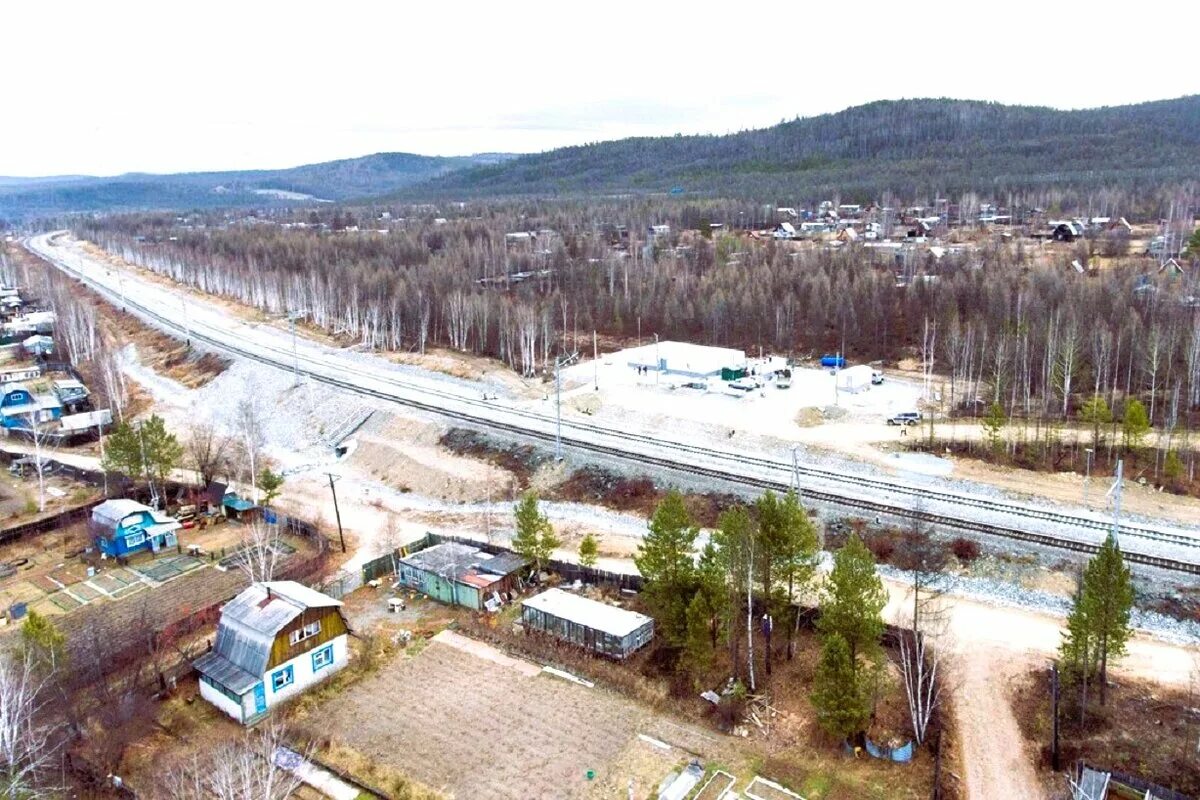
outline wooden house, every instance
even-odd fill
[[[182,526],[177,520],[132,499],[109,499],[93,508],[88,533],[102,555],[115,558],[128,556],[145,551],[157,553],[163,550],[175,548],[177,544],[177,530]]]
[[[349,628],[342,612],[342,602],[293,581],[275,581],[251,585],[222,608],[215,646],[193,663],[200,676],[201,696],[242,724],[252,724],[263,718],[271,708],[330,676],[347,664]]]
[[[455,542],[447,542],[424,549],[398,560],[397,584],[419,591],[429,597],[444,603],[459,605],[478,611],[495,609],[515,589],[518,575],[527,565],[525,559],[512,553],[489,554],[475,547]]]

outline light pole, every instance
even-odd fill
[[[180,300],[182,308],[185,327],[185,339],[187,347],[190,349],[191,345],[191,339],[190,322],[188,312],[187,301],[186,296],[181,296]]]
[[[662,365],[659,353],[659,334],[654,333],[656,360],[656,385],[659,385]]]
[[[1088,504],[1088,489],[1090,482],[1090,468],[1092,457],[1094,452],[1094,448],[1085,448],[1085,475],[1083,489],[1083,503],[1086,508]]]
[[[288,313],[288,319],[290,324],[293,354],[294,378],[294,386],[299,386],[298,353],[297,343],[296,320],[304,318],[308,312],[306,308]]]
[[[577,353],[566,356],[556,356],[555,361],[556,419],[555,456],[556,461],[562,461],[563,457],[561,439],[561,367],[575,360]]]

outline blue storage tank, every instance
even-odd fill
[[[846,361],[844,357],[836,355],[827,355],[822,356],[820,364],[823,367],[844,368],[846,365]]]
[[[16,602],[11,605],[9,609],[10,618],[14,620],[21,619],[26,615],[27,609],[27,604],[24,602]]]

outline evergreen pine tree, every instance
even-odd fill
[[[854,669],[851,649],[845,638],[835,632],[824,636],[820,660],[815,674],[811,699],[816,710],[818,723],[827,733],[843,740],[865,729],[870,717],[870,700],[865,681],[860,678]]]
[[[846,543],[834,556],[834,564],[826,582],[821,601],[817,628],[826,637],[835,634],[841,637],[849,647],[851,668],[857,673],[860,659],[876,661],[881,653],[880,641],[884,628],[881,613],[887,601],[887,594],[876,571],[874,558],[857,534],[852,533]]]
[[[648,524],[648,531],[641,541],[634,561],[644,581],[643,594],[656,619],[657,628],[667,642],[677,647],[682,645],[686,636],[687,608],[695,589],[695,562],[693,550],[698,528],[693,524],[679,492],[671,491],[662,499]]]
[[[555,535],[548,518],[540,511],[538,496],[532,492],[526,492],[518,503],[514,512],[516,529],[511,544],[514,551],[532,563],[536,572],[540,572],[543,566],[552,556],[554,550],[562,543]]]

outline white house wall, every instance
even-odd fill
[[[243,707],[228,697],[220,691],[212,686],[202,678],[199,683],[201,697],[240,723],[243,721]]]
[[[343,634],[330,641],[270,670],[263,676],[266,695],[266,706],[270,708],[300,693],[309,687],[327,678],[345,666],[348,661],[348,636]],[[312,654],[331,644],[333,648],[333,663],[314,673],[312,669]],[[288,666],[293,667],[293,682],[279,691],[273,689],[273,676]]]

